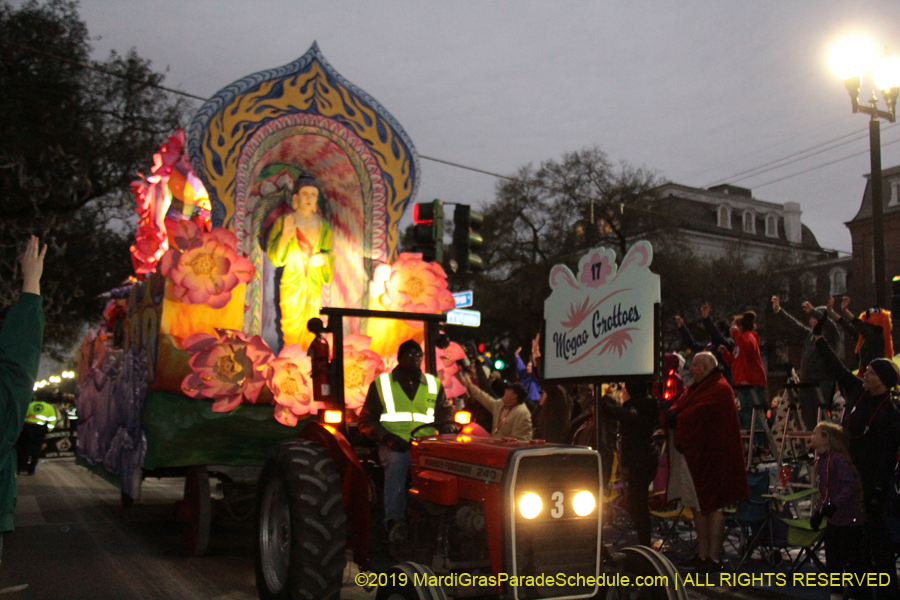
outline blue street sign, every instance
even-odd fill
[[[479,327],[481,319],[480,311],[455,309],[446,313],[447,320],[446,321],[447,324],[459,325],[473,327]]]
[[[455,308],[462,308],[471,307],[473,304],[473,291],[465,291],[453,294],[455,302]]]

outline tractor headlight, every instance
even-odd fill
[[[593,512],[596,505],[596,502],[593,494],[587,491],[582,491],[577,493],[573,499],[573,511],[579,516],[586,516]]]
[[[527,493],[519,500],[519,509],[522,516],[527,519],[532,519],[539,515],[542,509],[542,502],[539,496],[534,493]]]

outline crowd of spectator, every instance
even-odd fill
[[[708,305],[701,306],[699,323],[708,340],[697,340],[681,316],[675,319],[682,345],[664,358],[665,378],[654,383],[634,382],[618,384],[563,386],[540,380],[540,343],[536,337],[529,357],[515,351],[516,375],[504,381],[470,345],[462,378],[468,394],[461,399],[477,423],[493,436],[587,445],[597,448],[603,459],[604,483],[609,482],[615,453],[622,479],[628,484],[627,504],[640,544],[651,544],[648,488],[659,484],[658,469],[663,476],[667,499],[692,508],[699,552],[687,565],[705,573],[723,570],[722,549],[725,526],[724,509],[750,497],[747,474],[751,454],[754,463],[770,459],[773,450],[766,434],[779,401],[789,398],[788,392],[768,399],[769,377],[761,355],[756,312],[750,311],[715,322]],[[837,312],[833,298],[818,308],[804,301],[802,320],[784,311],[778,297],[773,295],[770,322],[778,322],[790,341],[800,347],[799,369],[794,373],[799,428],[808,434],[810,457],[815,453],[820,489],[816,520],[824,516],[828,571],[864,570],[890,573],[891,584],[880,594],[891,599],[899,596],[887,521],[897,501],[891,498],[900,443],[900,410],[895,397],[900,371],[893,359],[890,312],[874,307],[854,316],[846,296]],[[849,370],[833,353],[843,335],[855,349],[855,367]],[[844,551],[848,547],[863,549],[863,558]],[[859,498],[859,510],[848,504],[851,498]]]

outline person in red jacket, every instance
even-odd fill
[[[749,311],[734,317],[730,330],[735,345],[732,351],[720,345],[719,351],[725,361],[732,369],[733,379],[736,397],[740,404],[739,417],[741,429],[750,430],[751,419],[754,414],[754,404],[765,407],[767,378],[762,362],[759,344],[759,338],[756,332],[756,313]],[[756,446],[765,446],[765,435],[759,432],[754,441]],[[754,430],[762,433],[762,422],[757,413]]]
[[[681,498],[683,504],[692,507],[698,542],[698,554],[692,566],[704,572],[717,572],[722,570],[721,555],[724,536],[724,516],[722,509],[750,496],[748,481],[743,462],[743,456],[733,391],[717,366],[717,361],[711,353],[701,352],[694,359],[690,368],[694,381],[683,396],[670,408],[667,414],[674,447],[683,457],[690,475],[689,480],[682,482],[684,489]]]

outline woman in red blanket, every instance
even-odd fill
[[[682,501],[693,509],[698,540],[697,569],[708,572],[722,571],[720,560],[724,535],[724,517],[722,509],[738,501],[748,499],[750,494],[744,466],[740,432],[733,390],[717,366],[717,361],[711,353],[701,352],[692,360],[691,371],[694,382],[668,412],[669,427],[674,427],[673,436],[675,450],[683,454],[696,495],[696,502],[686,503],[683,495]]]

